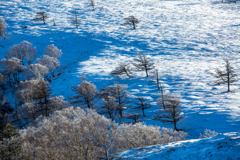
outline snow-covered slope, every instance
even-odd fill
[[[164,145],[158,145],[142,148],[138,148],[127,151],[122,152],[116,155],[115,159],[128,160],[142,159],[147,160],[157,160],[161,159],[168,160],[204,160],[202,159],[211,160],[236,160],[240,159],[240,136],[235,133],[230,133],[223,135],[219,135],[215,137],[203,139],[198,139],[176,142]]]
[[[64,73],[50,83],[53,90],[53,95],[62,95],[66,98],[72,94],[71,85],[79,84],[79,75],[83,73],[100,89],[104,86],[111,85],[116,81],[122,84],[128,84],[128,90],[132,96],[140,95],[145,97],[154,106],[146,112],[147,118],[142,118],[146,123],[160,126],[173,128],[173,125],[166,125],[150,119],[158,109],[155,102],[158,95],[157,87],[150,78],[146,78],[144,72],[133,73],[134,77],[130,79],[123,76],[119,78],[109,76],[110,71],[121,62],[128,62],[136,56],[138,51],[143,52],[155,63],[156,68],[160,71],[161,79],[164,85],[165,91],[181,96],[183,111],[186,117],[178,123],[178,127],[189,133],[189,138],[197,138],[206,129],[214,130],[220,133],[239,131],[240,121],[240,92],[239,88],[240,80],[231,86],[232,92],[227,94],[225,86],[212,86],[214,79],[210,73],[214,71],[214,67],[224,66],[223,59],[227,57],[235,68],[236,73],[240,75],[239,64],[240,54],[240,22],[239,15],[240,3],[223,3],[219,1],[203,0],[168,0],[164,1],[158,0],[96,0],[96,9],[92,10],[87,1],[71,0],[0,0],[0,17],[4,17],[8,24],[6,36],[6,41],[0,36],[0,57],[3,58],[6,51],[14,44],[18,44],[23,40],[27,40],[37,47],[39,58],[43,53],[44,49],[48,44],[53,44],[63,51],[63,55],[60,59]],[[45,26],[39,22],[30,21],[39,10],[45,10],[50,17]],[[127,26],[122,26],[125,17],[133,15],[141,21],[134,30]],[[69,21],[74,9],[79,10],[79,18],[82,22],[78,30]],[[57,26],[53,26],[52,19],[55,19]],[[28,28],[21,28],[20,25],[27,25]]]

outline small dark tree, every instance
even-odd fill
[[[15,128],[11,123],[10,121],[9,121],[0,132],[0,159],[4,160],[19,159],[18,156],[20,155],[21,151],[21,145],[19,139],[17,138],[18,136],[17,132]]]
[[[95,85],[94,84],[87,81],[86,82],[86,78],[84,76],[82,77],[83,81],[80,84],[76,86],[72,86],[72,91],[73,91],[78,95],[73,95],[70,97],[67,98],[72,99],[76,99],[70,102],[74,103],[85,104],[86,104],[88,108],[94,109],[94,104],[96,103],[98,96],[98,92]]]
[[[0,18],[0,35],[2,35],[5,40],[5,36],[4,35],[6,31],[6,24],[4,19],[2,18]]]
[[[132,29],[136,29],[136,24],[137,24],[141,21],[139,20],[133,16],[128,16],[130,17],[125,18],[124,17],[125,21],[122,25],[130,25],[134,28]]]
[[[159,98],[158,105],[162,110],[161,109],[160,113],[155,113],[154,119],[157,120],[158,120],[164,123],[173,123],[174,125],[175,130],[178,131],[177,126],[177,122],[184,118],[184,115],[183,117],[180,103],[180,99],[173,95],[168,94],[168,96],[165,96],[164,101],[164,105],[163,107],[161,100],[162,102],[162,97]]]
[[[73,17],[71,18],[70,22],[76,26],[76,28],[78,28],[80,23],[82,22],[78,19],[77,11],[75,9]]]
[[[93,0],[89,0],[90,6],[94,7],[93,8],[94,11],[95,9],[95,1]]]
[[[156,68],[152,65],[154,65],[154,63],[150,63],[150,60],[147,59],[144,53],[139,53],[138,51],[138,57],[134,58],[134,61],[137,63],[132,62],[133,65],[140,71],[141,71],[145,70],[146,74],[147,78],[148,76],[148,70],[150,70]]]
[[[37,21],[42,20],[45,25],[47,23],[45,22],[48,17],[49,19],[49,16],[44,14],[47,12],[43,11],[39,11],[41,12],[37,12],[36,15],[32,20],[36,20]]]
[[[143,111],[142,112],[144,117],[146,117],[145,112],[144,113],[145,109],[147,109],[151,108],[151,104],[150,104],[142,97],[138,96],[136,99],[138,100],[138,102],[134,101],[134,104],[137,105],[132,108],[134,109]]]
[[[140,114],[136,113],[132,114],[127,113],[123,118],[134,120],[134,121],[133,125],[134,124],[138,122],[141,122],[141,120],[137,120],[140,118]]]
[[[224,60],[226,64],[225,65],[225,69],[226,70],[222,71],[218,68],[215,69],[216,73],[217,74],[211,74],[216,78],[218,79],[215,82],[216,85],[226,84],[227,82],[228,86],[228,92],[232,91],[230,89],[230,84],[234,82],[238,81],[237,74],[235,74],[233,68],[230,63],[228,59],[226,59]]]
[[[110,75],[113,76],[121,75],[126,74],[130,79],[132,77],[129,72],[131,71],[131,67],[130,69],[129,64],[124,63],[120,63],[113,71],[111,71]]]

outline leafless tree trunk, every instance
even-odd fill
[[[180,103],[180,99],[173,95],[169,94],[164,96],[164,102],[165,106],[163,106],[161,100],[161,96],[158,102],[158,106],[162,109],[160,112],[161,113],[156,113],[154,117],[155,120],[158,120],[164,123],[173,123],[176,131],[179,131],[177,127],[177,122],[184,118],[184,115],[183,117]]]
[[[141,21],[139,20],[133,16],[128,16],[130,17],[125,18],[124,17],[125,21],[122,25],[129,25],[133,26],[133,29],[136,29],[136,24],[137,24]]]
[[[134,58],[134,61],[137,63],[131,62],[139,71],[141,71],[145,70],[146,74],[146,77],[148,77],[148,70],[154,69],[155,68],[154,63],[150,63],[150,60],[147,59],[144,53],[139,53],[138,51],[138,57]]]
[[[42,20],[45,25],[47,23],[45,22],[48,17],[49,19],[49,16],[44,14],[47,12],[43,11],[38,12],[36,13],[37,15],[31,20],[37,20],[35,21]]]
[[[94,11],[95,9],[95,1],[94,0],[90,0],[90,6],[94,7],[93,8]]]
[[[120,63],[113,71],[111,71],[110,75],[113,76],[121,75],[126,74],[129,78],[133,77],[130,75],[131,67],[130,69],[129,64],[124,63]]]
[[[150,104],[142,97],[138,96],[136,99],[139,101],[137,102],[135,102],[133,103],[137,105],[133,107],[133,109],[140,110],[142,110],[143,116],[146,117],[145,112],[144,113],[145,109],[147,109],[151,108],[151,104]]]
[[[231,92],[230,88],[230,84],[234,82],[238,81],[238,77],[236,73],[235,75],[232,65],[231,67],[231,64],[228,59],[223,60],[225,61],[225,69],[226,70],[222,71],[218,68],[215,69],[216,74],[211,74],[216,78],[218,79],[215,82],[216,85],[226,84],[227,82],[228,88],[228,92]]]
[[[73,18],[69,21],[77,27],[75,28],[78,28],[80,23],[82,22],[78,19],[77,12],[75,9],[74,13]]]

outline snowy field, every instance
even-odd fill
[[[235,133],[230,133],[223,135],[219,135],[213,138],[201,139],[188,140],[179,142],[176,142],[164,145],[157,145],[148,147],[138,148],[127,151],[122,152],[116,155],[115,160],[121,159],[122,160],[142,159],[157,160],[161,159],[168,160],[172,160],[176,159],[183,160],[189,159],[190,160],[204,160],[202,159],[211,160],[227,160],[232,159],[236,160],[240,159],[239,156],[240,145],[239,144],[240,136]]]
[[[63,73],[51,82],[51,86],[54,95],[62,95],[66,98],[72,94],[71,85],[77,85],[80,81],[79,77],[81,73],[85,74],[89,81],[93,82],[99,90],[105,86],[112,85],[116,82],[128,85],[128,90],[133,97],[138,94],[145,97],[154,106],[146,112],[147,118],[141,118],[148,124],[159,125],[163,127],[173,128],[173,125],[166,125],[161,122],[150,120],[158,109],[156,102],[158,95],[157,87],[151,78],[146,78],[144,72],[133,73],[134,78],[128,78],[124,76],[116,77],[110,77],[110,73],[120,62],[129,62],[136,56],[138,51],[146,54],[148,58],[152,60],[159,71],[165,91],[175,94],[180,95],[185,118],[178,123],[178,127],[189,134],[189,138],[199,138],[199,134],[208,129],[221,133],[234,132],[240,132],[240,81],[234,83],[231,87],[232,92],[228,94],[226,85],[218,86],[213,85],[215,79],[210,73],[214,72],[214,67],[220,67],[224,65],[223,58],[228,58],[235,69],[236,74],[240,75],[240,42],[240,18],[239,14],[240,2],[234,3],[221,3],[221,1],[202,0],[177,0],[173,1],[149,0],[95,0],[96,7],[93,11],[86,0],[0,0],[0,17],[4,18],[7,24],[6,40],[0,37],[0,58],[4,58],[4,54],[12,45],[17,44],[24,40],[31,42],[37,49],[39,58],[47,45],[53,44],[63,51],[63,55],[60,60]],[[29,20],[40,10],[45,10],[50,17],[46,24]],[[132,14],[141,21],[137,26],[136,30],[131,29],[130,26],[122,26],[124,19]],[[80,26],[77,30],[69,21],[75,8],[79,12]],[[21,28],[20,25],[27,25],[27,28]],[[53,26],[53,18],[57,25]]]

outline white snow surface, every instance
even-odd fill
[[[54,95],[62,95],[66,98],[74,93],[71,89],[71,85],[77,85],[80,81],[79,76],[82,72],[90,81],[95,84],[99,90],[105,86],[112,85],[116,82],[128,85],[128,90],[132,97],[139,95],[144,97],[153,105],[151,109],[146,110],[147,118],[140,118],[147,124],[157,125],[163,127],[173,128],[173,125],[162,124],[161,122],[150,120],[159,108],[155,105],[158,97],[158,89],[152,78],[146,78],[144,72],[133,72],[133,78],[127,78],[126,76],[112,77],[108,74],[120,63],[132,61],[138,51],[146,54],[148,58],[152,60],[159,71],[165,91],[181,96],[181,102],[185,118],[178,122],[178,127],[189,134],[189,138],[199,138],[199,134],[203,133],[206,128],[220,133],[235,132],[240,131],[240,80],[231,85],[232,92],[228,93],[226,85],[214,86],[214,78],[210,73],[214,72],[214,67],[220,67],[224,65],[223,58],[228,58],[235,69],[236,74],[240,75],[240,42],[240,20],[239,16],[240,2],[232,3],[221,3],[221,0],[101,0],[95,0],[96,9],[92,10],[87,0],[0,0],[0,17],[4,18],[7,24],[6,40],[0,37],[0,59],[4,58],[6,51],[12,46],[24,40],[31,42],[37,49],[38,57],[42,56],[45,48],[52,43],[64,52],[60,60],[61,66],[58,71],[62,73],[51,81],[51,87]],[[45,10],[50,17],[46,24],[29,20],[40,10]],[[134,30],[129,26],[122,26],[124,19],[132,14],[141,21]],[[76,29],[70,22],[74,8],[79,12],[78,16],[81,21],[80,27]],[[20,28],[21,25],[27,25],[27,28]],[[53,26],[53,18],[57,25]],[[204,140],[196,142],[201,144]]]
[[[171,143],[163,145],[156,145],[148,147],[138,148],[127,151],[122,152],[116,155],[115,160],[135,160],[139,159],[150,160],[157,160],[161,159],[168,160],[204,160],[202,159],[209,160],[230,160],[228,159],[235,160],[240,159],[239,153],[240,149],[240,137],[237,133],[233,133],[226,135],[219,135],[215,137],[203,139],[199,139],[189,140]]]

